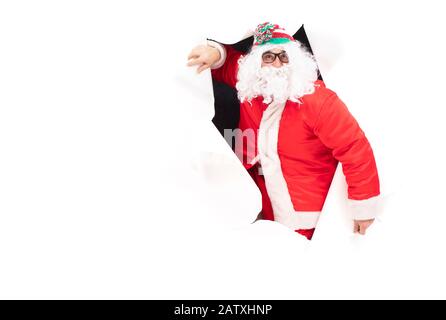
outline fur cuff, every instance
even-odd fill
[[[224,63],[226,59],[226,51],[223,45],[220,44],[214,41],[208,40],[207,43],[207,45],[217,49],[220,53],[220,57],[219,61],[218,61],[211,66],[211,69],[217,69],[221,67]]]
[[[378,203],[380,198],[379,196],[375,196],[368,199],[362,200],[356,200],[348,199],[348,209],[350,214],[354,220],[367,220],[376,218],[378,211]]]

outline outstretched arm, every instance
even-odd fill
[[[197,73],[200,73],[213,65],[221,60],[222,56],[221,51],[214,47],[209,45],[199,45],[192,49],[192,50],[188,56],[188,60],[187,66],[197,66]]]
[[[238,61],[243,54],[234,49],[229,45],[224,45],[214,41],[208,41],[208,45],[201,45],[194,48],[188,56],[189,61],[187,66],[197,66],[197,72],[199,73],[211,67],[212,77],[217,81],[222,82],[234,88],[237,81]]]

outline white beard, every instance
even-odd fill
[[[290,74],[290,68],[287,66],[283,66],[279,68],[273,67],[263,67],[259,70],[257,74],[257,78],[252,85],[252,87],[257,94],[264,97],[264,102],[268,104],[274,101],[278,103],[284,103],[289,99],[290,95],[290,88],[289,84]]]
[[[248,102],[257,97],[264,97],[263,102],[268,104],[273,101],[282,103],[288,100],[295,102],[300,102],[300,98],[307,94],[313,93],[315,89],[315,84],[318,74],[316,62],[310,54],[302,48],[300,44],[293,42],[292,43],[280,45],[279,48],[287,51],[290,62],[277,69],[271,66],[261,67],[261,55],[268,50],[271,50],[278,47],[276,45],[270,45],[266,44],[259,48],[255,48],[248,54],[240,59],[236,86],[238,93],[238,97],[241,102],[248,101]]]

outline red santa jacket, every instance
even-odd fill
[[[373,219],[375,212],[366,209],[380,193],[378,173],[372,149],[364,133],[345,105],[334,92],[328,89],[322,81],[317,81],[315,93],[301,97],[301,103],[289,101],[282,105],[273,103],[266,105],[263,101],[263,97],[258,97],[249,102],[241,102],[240,107],[239,135],[254,135],[254,139],[244,139],[245,143],[240,147],[235,147],[243,156],[243,164],[250,173],[262,192],[263,213],[266,218],[278,221],[293,229],[310,229],[315,227],[324,203],[338,163],[341,162],[348,186],[348,197],[354,211],[354,219]],[[238,63],[241,53],[229,46],[225,46],[223,64],[212,70],[212,75],[215,80],[225,83],[235,88],[237,79]]]

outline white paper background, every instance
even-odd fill
[[[220,2],[220,7],[203,0],[191,3],[130,1],[13,1],[0,3],[0,298],[140,298],[233,298],[270,299],[325,298],[445,298],[445,210],[443,198],[445,180],[443,76],[446,52],[441,30],[445,30],[440,1],[377,1],[368,4],[351,2],[291,1]],[[338,171],[319,226],[311,245],[275,222],[251,223],[260,207],[259,193],[210,121],[213,115],[210,73],[196,76],[184,66],[190,48],[207,37],[234,43],[257,24],[270,19],[294,32],[304,23],[327,86],[336,91],[357,118],[372,143],[379,168],[385,204],[383,214],[365,237],[352,235],[342,207],[345,194],[343,176]]]

